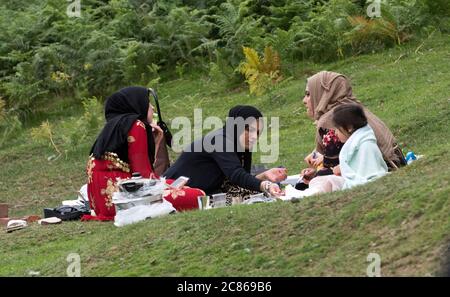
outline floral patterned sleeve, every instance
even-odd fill
[[[146,128],[142,121],[137,120],[132,126],[128,134],[128,155],[130,166],[132,172],[139,172],[143,178],[149,178],[153,174],[153,170],[148,155],[148,148]]]
[[[322,145],[324,153],[324,161],[323,163],[325,167],[333,167],[339,165],[339,154],[342,147],[344,143],[341,143],[334,130],[330,129],[324,129],[321,131],[322,137]]]

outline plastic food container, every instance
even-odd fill
[[[112,201],[116,209],[116,213],[123,210],[129,209],[136,206],[145,205],[150,205],[156,203],[163,203],[163,194],[164,190],[167,186],[164,179],[159,180],[155,179],[142,178],[139,173],[133,173],[132,178],[130,179],[119,181],[118,184],[119,191],[114,193]]]
[[[226,193],[218,193],[220,194],[216,194],[212,195],[211,207],[214,208],[225,207],[226,205]]]
[[[114,203],[116,208],[116,212],[123,210],[129,209],[136,206],[143,205],[150,205],[154,203],[162,203],[163,201],[162,194],[157,195],[138,198],[130,199],[119,199],[113,200],[113,204]]]

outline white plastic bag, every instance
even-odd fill
[[[280,197],[281,200],[285,201],[289,201],[293,199],[294,198],[302,198],[305,196],[304,191],[301,191],[296,189],[291,185],[290,184],[285,187],[285,195]]]
[[[78,193],[78,199],[82,201],[89,201],[88,196],[87,188],[87,184],[84,184],[80,189]]]
[[[149,205],[142,205],[133,207],[129,209],[118,211],[115,217],[114,222],[115,226],[119,227],[142,221],[149,218],[155,218],[161,216],[167,215],[175,211],[176,211],[172,204],[164,199],[162,203],[156,203]]]
[[[67,206],[81,206],[79,207],[85,206],[89,206],[89,202],[87,191],[87,184],[84,184],[80,189],[78,192],[78,199],[76,200],[68,200],[62,201],[62,205]]]

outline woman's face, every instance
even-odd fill
[[[350,132],[342,130],[342,128],[336,128],[335,131],[338,138],[341,143],[345,143],[351,135]]]
[[[255,120],[257,121],[252,121],[251,123],[244,131],[239,137],[239,141],[241,146],[245,148],[247,150],[251,150],[256,143],[262,131],[262,125],[260,124],[260,120]]]
[[[312,120],[314,117],[312,102],[310,94],[308,87],[309,86],[306,86],[305,93],[305,95],[303,99],[303,104],[305,105],[307,112],[308,118],[309,116]]]
[[[149,107],[147,116],[147,120],[149,124],[151,124],[153,120],[153,115],[154,109],[152,105],[153,104],[149,104]]]

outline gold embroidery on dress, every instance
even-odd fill
[[[169,189],[164,191],[164,196],[166,196],[171,195],[171,196],[174,200],[178,198],[179,197],[184,197],[186,193],[185,192],[184,190],[178,189]]]
[[[127,139],[128,143],[133,143],[137,140],[132,136],[128,136]]]
[[[114,183],[111,178],[108,178],[107,183],[106,189],[101,189],[101,194],[106,196],[105,201],[106,202],[105,204],[108,209],[110,209],[113,205],[112,200],[112,196],[114,192],[118,191],[118,187],[117,183]]]
[[[130,168],[129,164],[121,160],[120,159],[116,153],[109,152],[105,152],[105,153],[102,157],[103,160],[106,160],[111,162],[111,164],[108,164],[107,167],[108,169],[112,170],[115,168],[123,171],[124,172],[128,173],[131,171]]]
[[[88,183],[92,183],[93,168],[95,167],[95,161],[94,163],[95,158],[91,155],[88,160],[87,167]]]

